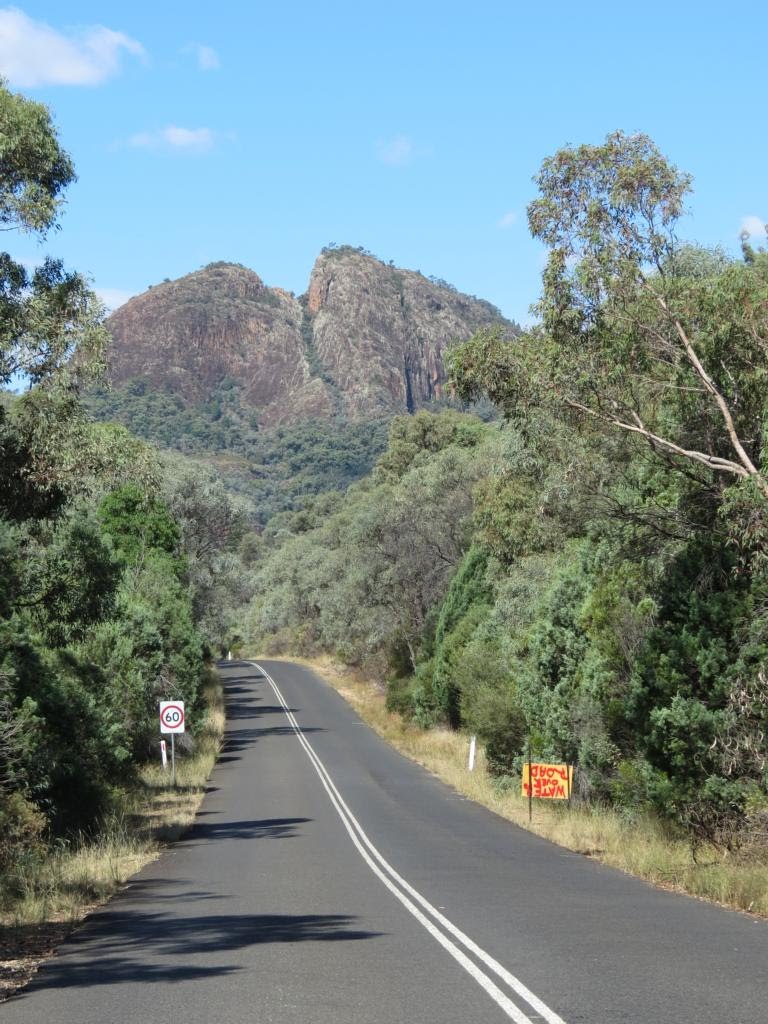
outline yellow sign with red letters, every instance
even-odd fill
[[[569,799],[572,791],[573,773],[573,767],[566,764],[552,764],[524,762],[522,778],[522,796],[545,799]]]

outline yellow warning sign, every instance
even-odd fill
[[[530,763],[526,762],[523,764],[522,787],[522,795],[527,798],[530,794],[533,798],[551,799],[569,799],[572,791],[573,768],[569,765],[563,764]]]

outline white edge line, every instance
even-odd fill
[[[446,948],[512,1019],[522,1024],[531,1024],[530,1020],[498,989],[490,978],[482,972],[448,939],[398,890],[373,861],[362,844],[396,882],[439,923],[523,999],[549,1024],[565,1024],[567,1023],[519,980],[442,914],[408,883],[383,857],[367,836],[359,822],[346,804],[322,762],[303,733],[276,684],[264,667],[254,662],[250,662],[268,680],[283,708],[298,738],[310,759],[343,823],[358,850],[371,869],[438,942]]]

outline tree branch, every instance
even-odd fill
[[[732,446],[738,457],[743,471],[740,475],[753,477],[763,495],[768,498],[768,484],[748,455],[738,436],[729,407],[724,397],[702,364],[685,330],[679,320],[670,310],[663,296],[651,288],[651,292],[659,305],[673,325],[686,353],[688,359],[709,393],[713,396],[723,418]]]
[[[646,438],[650,443],[658,445],[669,452],[701,463],[716,471],[731,473],[738,476],[746,477],[751,475],[745,467],[736,462],[714,456],[695,450],[685,449],[671,441],[655,434],[643,425],[636,413],[631,414],[637,422],[633,423],[627,422],[618,417],[599,412],[573,400],[565,398],[565,404],[574,409],[601,421]]]

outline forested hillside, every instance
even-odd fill
[[[340,490],[369,473],[386,444],[388,418],[351,423],[312,419],[260,431],[251,411],[243,407],[237,383],[226,378],[207,402],[191,406],[174,392],[149,389],[144,381],[137,380],[122,386],[89,388],[82,398],[88,414],[100,422],[124,424],[130,431],[160,447],[187,455],[190,461],[207,468],[225,481],[228,490],[246,500],[250,521],[262,527],[277,513],[300,510],[306,499],[329,490]]]
[[[388,447],[371,476],[335,499],[323,498],[272,535],[248,625],[253,643],[285,650],[328,651],[387,680],[389,704],[425,726],[440,724],[474,731],[485,741],[490,767],[501,779],[518,773],[529,737],[535,757],[574,762],[580,798],[613,803],[631,818],[653,811],[699,839],[729,847],[765,836],[767,806],[768,636],[766,552],[768,491],[764,466],[768,335],[768,255],[745,246],[739,259],[677,242],[676,228],[691,181],[667,163],[648,138],[615,134],[602,146],[563,150],[544,163],[529,216],[532,231],[549,249],[537,326],[513,341],[488,328],[452,352],[453,386],[465,400],[488,394],[506,416],[501,426],[449,411],[394,420]]]

